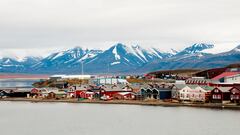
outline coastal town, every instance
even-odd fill
[[[52,75],[47,79],[43,79],[39,82],[37,82],[31,87],[12,87],[0,88],[0,100],[39,101],[55,101],[101,103],[115,103],[153,105],[189,105],[217,107],[225,107],[229,106],[236,107],[240,104],[240,67],[237,63],[223,68],[217,68],[199,71],[197,70],[170,70],[153,72],[146,74],[143,76],[109,76],[77,75]]]

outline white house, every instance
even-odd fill
[[[191,92],[189,93],[190,95],[190,101],[205,102],[205,98],[207,91],[201,87],[199,86],[197,86],[197,87],[189,91]]]
[[[128,84],[128,81],[126,79],[116,78],[95,78],[97,79],[93,79],[90,81],[94,84],[102,85],[106,85],[121,84]]]
[[[171,95],[172,99],[179,99],[179,95],[180,97],[179,92],[179,91],[183,89],[183,88],[187,86],[184,84],[173,84],[172,88],[172,92]]]
[[[229,76],[224,77],[224,82],[227,83],[240,83],[240,73],[235,75]]]
[[[187,86],[186,86],[177,92],[180,94],[178,94],[179,96],[179,100],[184,101],[190,101],[190,94],[193,89],[191,87]]]

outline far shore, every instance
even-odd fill
[[[240,110],[240,105],[232,104],[223,104],[205,103],[175,103],[171,102],[155,101],[149,101],[131,100],[113,100],[109,101],[95,100],[83,100],[79,101],[78,99],[62,99],[58,100],[52,99],[37,99],[19,98],[6,98],[4,99],[0,99],[0,101],[16,101],[35,102],[47,102],[72,103],[98,104],[114,104],[133,105],[139,105],[150,106],[154,106],[173,107],[182,107],[180,106],[187,107],[196,107],[200,108],[219,109],[227,109],[236,110]]]

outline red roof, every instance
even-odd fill
[[[237,75],[235,74],[240,74],[240,72],[223,72],[223,73],[211,79],[214,80],[218,80],[225,77],[230,76]]]

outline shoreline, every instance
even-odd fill
[[[0,99],[0,103],[2,101],[11,101],[20,102],[18,101],[26,102],[45,103],[77,103],[84,104],[103,104],[128,105],[134,105],[149,106],[153,106],[172,107],[191,107],[200,108],[219,109],[238,110],[240,110],[240,105],[228,104],[222,104],[204,103],[205,104],[199,103],[175,103],[171,102],[155,101],[148,101],[130,100],[114,100],[110,101],[94,100],[85,100],[79,101],[76,99],[63,99],[59,100],[51,99],[36,99],[18,98],[7,98],[3,99]]]

